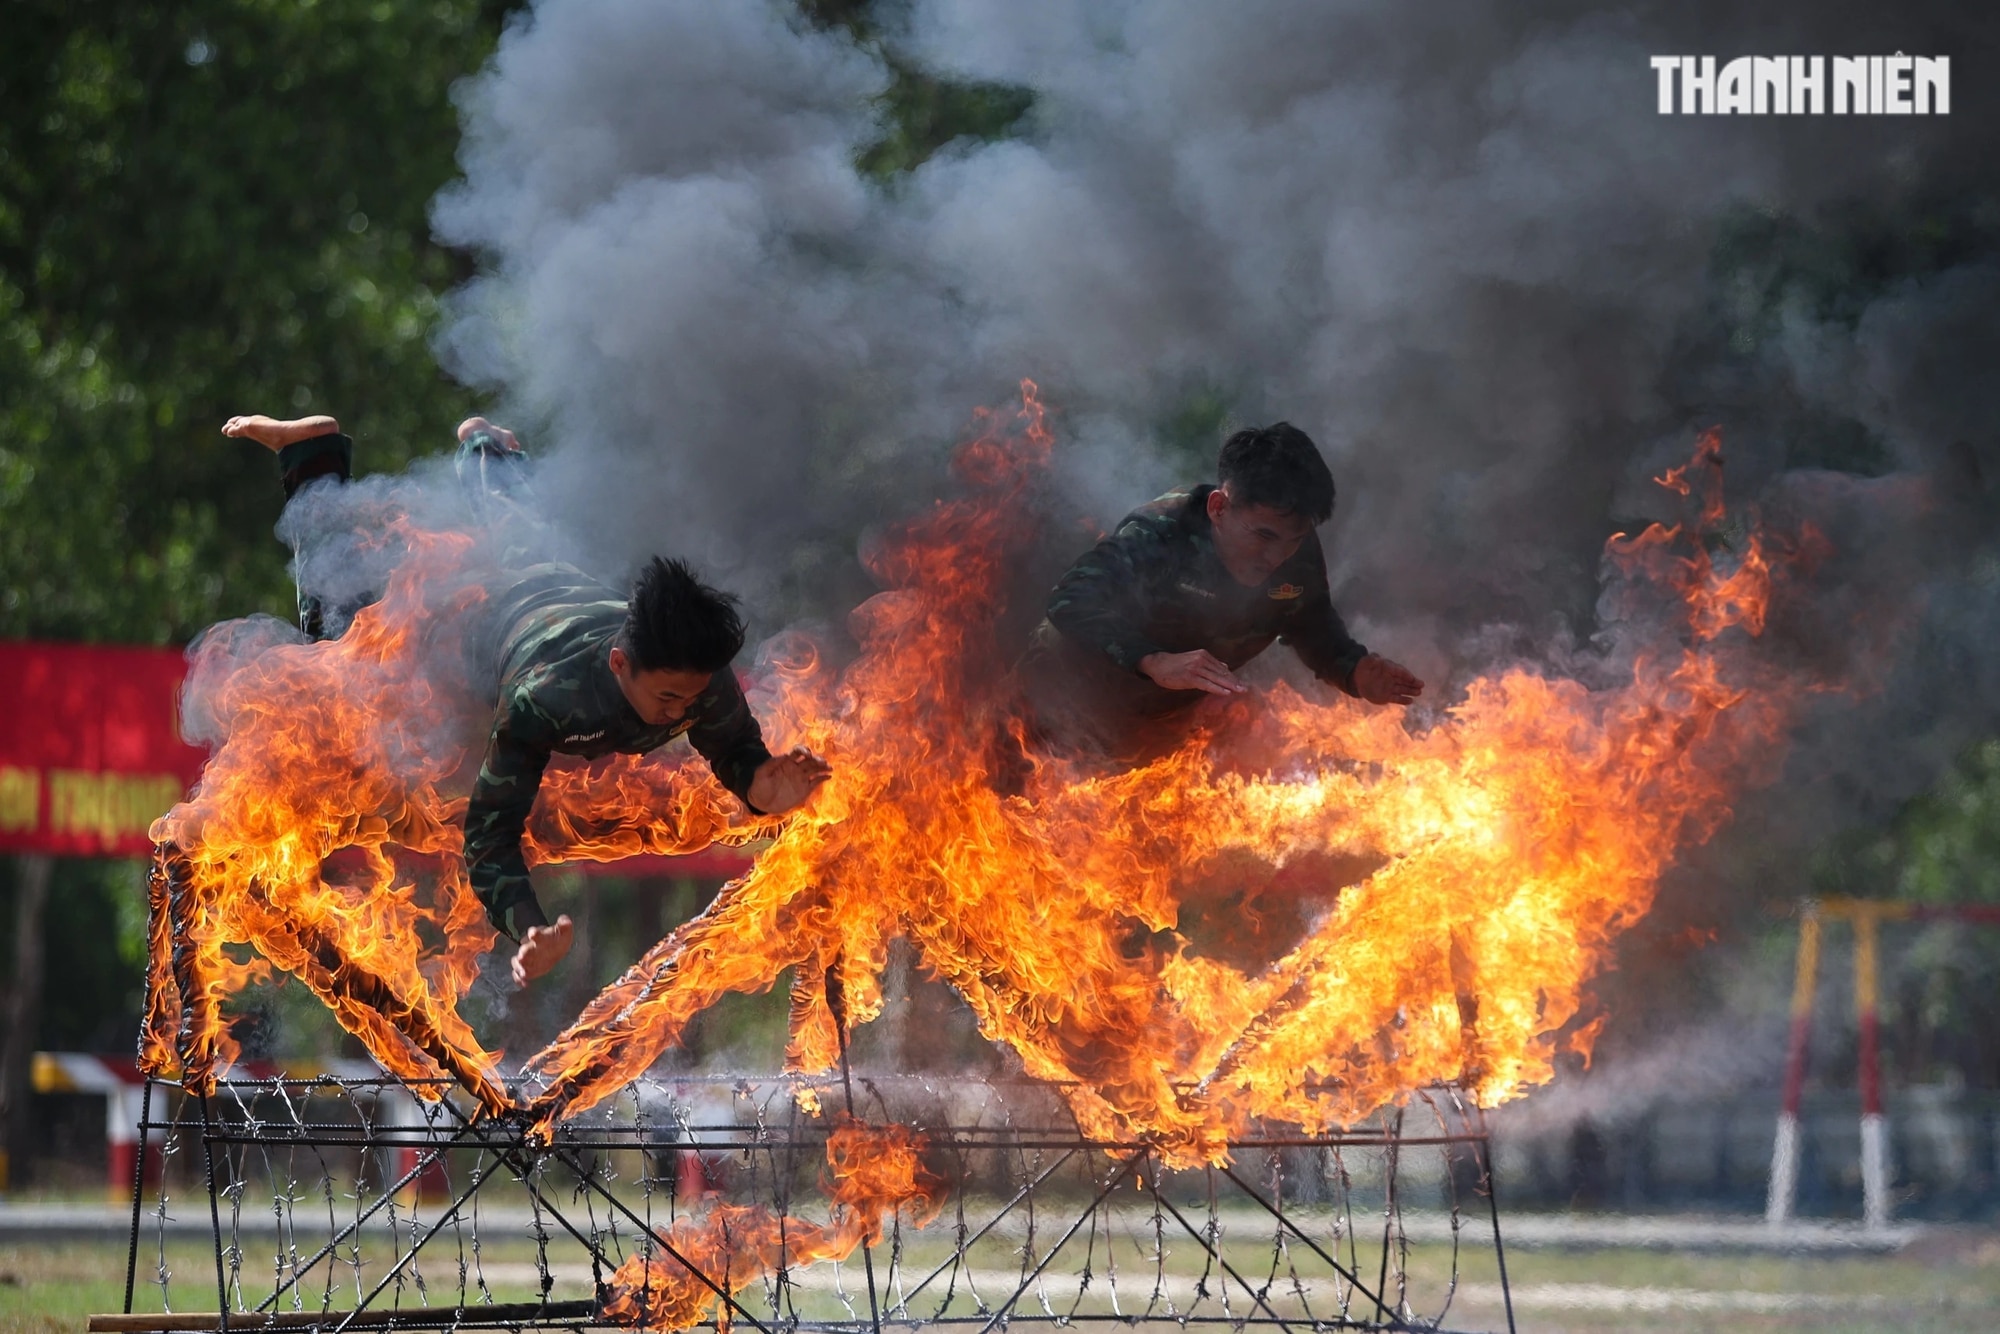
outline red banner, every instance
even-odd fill
[[[0,641],[0,850],[78,855],[143,855],[151,851],[146,829],[185,793],[199,775],[206,753],[180,740],[177,704],[186,661],[179,650]]]

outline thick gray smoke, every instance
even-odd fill
[[[1826,574],[1828,607],[1854,624],[1804,626],[1800,641],[1834,652],[1909,607],[1908,643],[1869,706],[1842,700],[1800,750],[1805,796],[1746,816],[1790,828],[1906,796],[1992,718],[2000,687],[1989,665],[1996,621],[1966,553],[1986,541],[1984,482],[1996,472],[1996,269],[1945,254],[1829,301],[1776,261],[1721,267],[1731,239],[1865,209],[1903,220],[1990,200],[1989,26],[1946,5],[1846,14],[1831,6],[1392,4],[962,0],[876,6],[887,44],[934,73],[1026,86],[1035,102],[1018,138],[954,145],[886,188],[856,170],[890,74],[881,54],[778,3],[578,0],[536,7],[466,93],[465,179],[438,202],[440,233],[486,256],[485,276],[458,294],[442,350],[462,375],[498,387],[539,438],[547,503],[593,565],[614,575],[656,549],[691,554],[750,595],[767,625],[802,611],[837,615],[864,585],[852,560],[856,536],[936,491],[946,450],[976,405],[1002,402],[1029,375],[1064,415],[1057,559],[1084,545],[1076,520],[1103,522],[1207,466],[1169,426],[1197,403],[1222,402],[1231,424],[1290,418],[1322,442],[1343,492],[1327,537],[1339,603],[1366,642],[1444,680],[1485,654],[1590,639],[1602,541],[1618,525],[1666,513],[1645,479],[1685,457],[1700,426],[1722,425],[1734,491],[1819,523],[1843,552]],[[1898,50],[1954,57],[1950,117],[1695,118],[1657,115],[1651,54],[1883,54]],[[1816,471],[1831,422],[1862,440],[1874,480]]]
[[[440,231],[491,256],[491,274],[460,295],[446,353],[468,376],[504,387],[544,428],[556,505],[612,566],[662,546],[688,550],[765,585],[785,575],[798,537],[844,534],[935,482],[937,457],[976,403],[1000,401],[1023,374],[1041,379],[1067,416],[1079,509],[1107,520],[1156,488],[1187,479],[1192,459],[1162,457],[1155,428],[1192,393],[1220,394],[1237,421],[1290,417],[1321,439],[1345,488],[1333,535],[1351,606],[1387,626],[1567,610],[1590,579],[1616,494],[1685,448],[1693,418],[1667,379],[1676,341],[1700,306],[1719,221],[1733,208],[1809,209],[1822,201],[1907,189],[1976,107],[1949,121],[1732,122],[1658,117],[1647,56],[1655,50],[1735,50],[1741,23],[1660,25],[1641,11],[1484,5],[997,3],[915,4],[891,39],[931,70],[1028,86],[1038,99],[1024,138],[946,151],[888,191],[864,180],[852,162],[879,129],[870,100],[888,81],[880,58],[778,6],[600,0],[538,9],[467,95],[466,180],[439,203]],[[1803,392],[1863,396],[1905,463],[1929,458],[1945,413],[1898,402],[1912,367],[1880,364],[1872,386],[1851,373],[1879,338],[1919,336],[1943,313],[1915,292],[1859,329],[1804,319],[1784,335]],[[1787,25],[1785,50],[1844,51],[1851,32],[1831,23]]]

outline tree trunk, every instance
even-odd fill
[[[25,1181],[29,1138],[32,1065],[43,997],[45,950],[43,922],[54,861],[49,855],[29,854],[17,858],[14,967],[5,998],[5,1032],[0,1037],[0,1147],[0,1188],[16,1189]]]

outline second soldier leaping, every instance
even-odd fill
[[[1413,672],[1355,642],[1333,606],[1317,527],[1331,518],[1336,492],[1332,474],[1309,435],[1287,422],[1231,434],[1219,453],[1217,482],[1167,494],[1136,510],[1064,574],[1049,598],[1046,617],[1017,669],[1039,741],[1063,754],[1118,765],[1170,751],[1184,740],[1204,697],[1238,695],[1249,689],[1235,673],[1277,639],[1287,643],[1318,678],[1371,704],[1409,705],[1424,688]]]

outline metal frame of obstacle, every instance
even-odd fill
[[[1485,1118],[1452,1088],[1423,1090],[1374,1125],[1329,1135],[1253,1134],[1231,1143],[1226,1165],[1171,1168],[1155,1143],[1083,1136],[1056,1091],[1038,1081],[855,1074],[848,1080],[677,1073],[647,1077],[538,1147],[511,1121],[469,1112],[446,1083],[429,1088],[391,1079],[225,1079],[205,1098],[164,1080],[146,1085],[134,1186],[124,1315],[92,1317],[92,1331],[435,1328],[561,1329],[600,1326],[615,1266],[636,1253],[678,1262],[710,1291],[709,1328],[861,1334],[926,1327],[983,1334],[1015,1324],[1167,1324],[1308,1330],[1448,1330],[1468,1248],[1490,1244],[1507,1329],[1514,1328]],[[803,1268],[779,1261],[754,1275],[704,1272],[674,1247],[676,1221],[751,1203],[801,1221],[827,1216],[817,1181],[829,1120],[801,1110],[802,1092],[871,1120],[917,1125],[954,1190],[926,1226],[897,1214],[860,1256]]]

